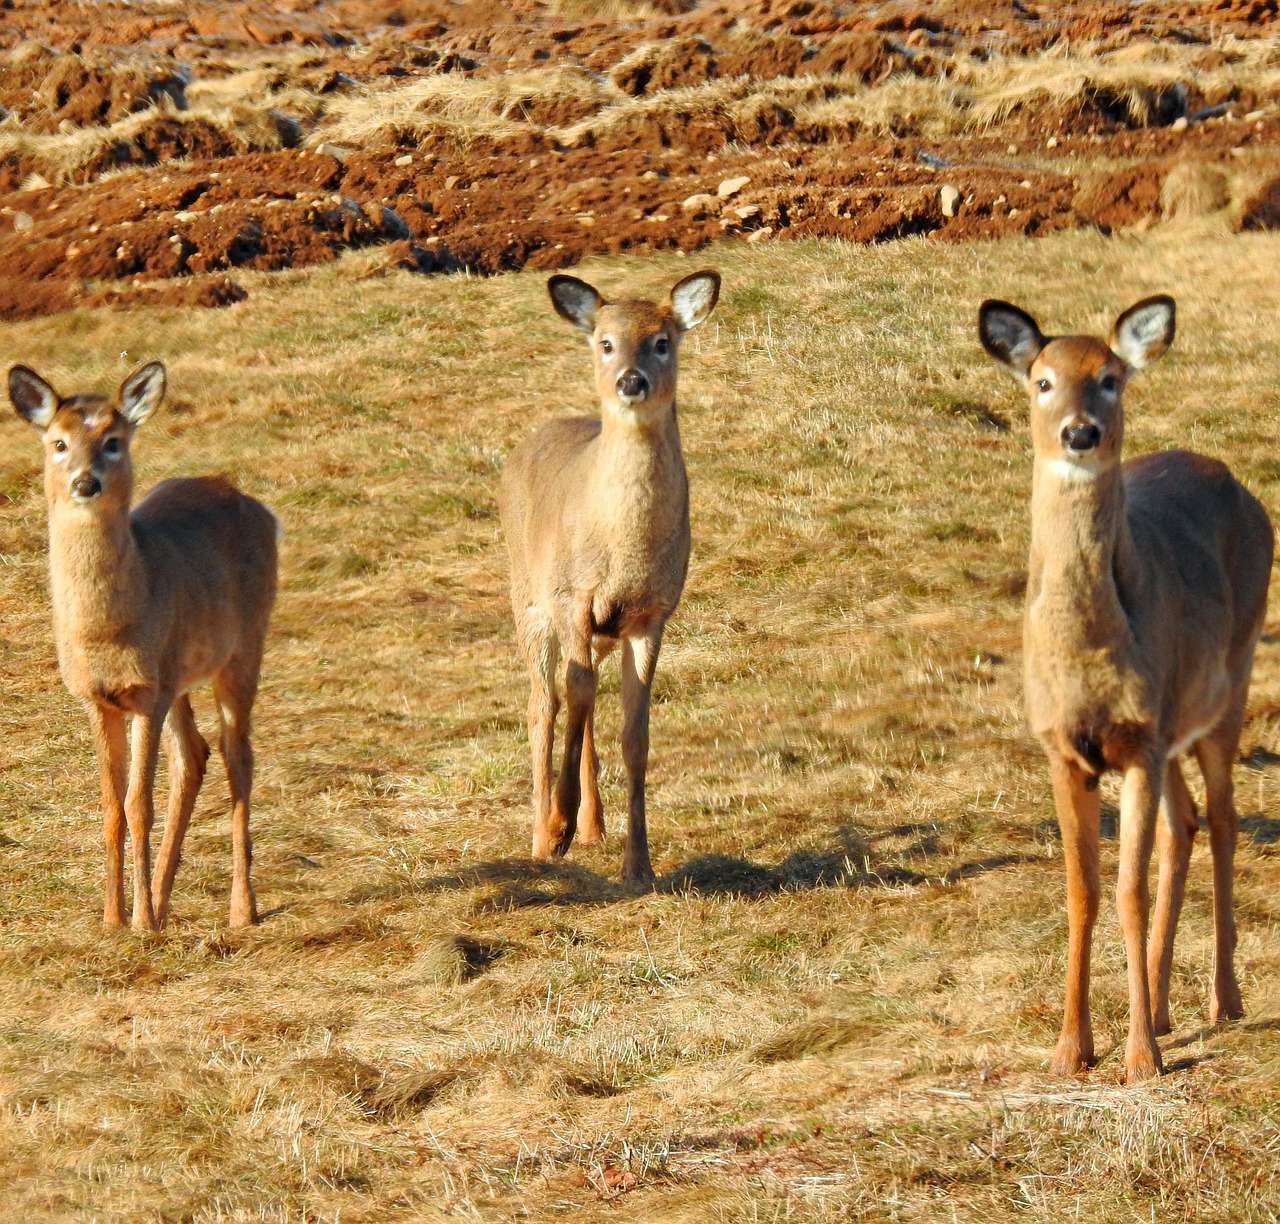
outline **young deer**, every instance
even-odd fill
[[[1140,301],[1118,316],[1108,341],[1086,336],[1045,338],[1030,315],[1004,302],[987,301],[980,307],[979,330],[986,351],[1012,371],[1030,393],[1034,456],[1030,553],[1024,634],[1026,703],[1030,724],[1047,752],[1066,859],[1069,938],[1064,1025],[1051,1063],[1055,1073],[1074,1074],[1094,1059],[1088,992],[1091,939],[1099,898],[1099,774],[1113,768],[1122,771],[1117,909],[1127,952],[1130,1017],[1125,1056],[1127,1079],[1134,1083],[1162,1070],[1156,1036],[1169,1032],[1168,994],[1173,942],[1196,825],[1196,811],[1179,763],[1181,753],[1194,752],[1203,776],[1214,873],[1215,966],[1210,1011],[1213,1020],[1240,1018],[1243,1009],[1232,963],[1236,939],[1232,905],[1233,860],[1237,831],[1232,781],[1254,651],[1263,625],[1273,551],[1273,529],[1260,503],[1215,459],[1176,449],[1120,461],[1124,425],[1120,396],[1131,374],[1163,355],[1174,337],[1175,301],[1160,295]],[[1148,868],[1154,840],[1158,843],[1159,870],[1154,925],[1148,956]]]
[[[55,637],[61,674],[68,689],[85,703],[96,743],[106,846],[105,925],[124,923],[124,823],[132,836],[133,928],[154,929],[165,922],[182,843],[204,774],[210,748],[197,730],[188,696],[190,688],[211,678],[221,721],[221,746],[232,797],[233,862],[230,925],[244,926],[257,921],[250,875],[249,801],[253,764],[249,733],[266,631],[276,588],[278,523],[271,512],[220,477],[165,480],[131,511],[133,476],[129,453],[134,431],[158,408],[165,392],[165,367],[152,361],[126,378],[113,402],[95,394],[61,398],[47,382],[20,364],[9,371],[9,392],[18,414],[42,431],[50,533],[50,568]],[[168,814],[153,887],[149,853],[154,779],[162,728],[166,731],[171,780]],[[131,755],[125,751],[125,714],[133,714]]]
[[[645,793],[650,694],[665,623],[681,597],[690,551],[687,484],[676,413],[677,350],[682,335],[708,318],[718,299],[720,278],[714,271],[700,271],[676,283],[666,304],[634,300],[607,303],[590,284],[570,276],[554,275],[547,284],[557,313],[589,336],[602,416],[555,420],[539,429],[512,452],[503,472],[499,509],[511,556],[511,596],[519,643],[531,676],[528,724],[534,779],[533,856],[544,859],[565,854],[578,830],[583,844],[599,844],[604,836],[593,728],[598,662],[622,640],[623,756],[629,779],[629,828],[622,875],[628,882],[653,879],[647,843]],[[559,702],[556,679],[561,653],[566,657],[567,728],[562,767],[552,796],[554,722]]]

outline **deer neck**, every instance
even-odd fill
[[[1073,467],[1063,467],[1064,460],[1037,460],[1033,477],[1031,545],[1028,578],[1028,617],[1033,622],[1043,624],[1059,650],[1121,646],[1129,640],[1130,628],[1119,585],[1125,570],[1132,564],[1133,548],[1126,519],[1124,487],[1118,463],[1088,475]]]
[[[50,576],[55,625],[58,635],[90,640],[108,638],[135,620],[146,588],[143,560],[127,514],[97,514],[74,506],[50,505]]]
[[[594,504],[609,521],[627,529],[627,533],[663,534],[684,517],[686,480],[675,408],[674,404],[654,420],[625,417],[607,410],[603,413],[598,455],[593,474],[595,489]]]

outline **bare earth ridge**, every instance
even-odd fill
[[[1271,228],[1279,216],[1276,0],[1151,5],[1062,3],[829,4],[776,0],[597,5],[294,0],[289,4],[51,3],[5,0],[0,22],[0,319],[113,302],[221,305],[245,296],[236,269],[273,270],[330,260],[345,248],[386,243],[388,263],[423,271],[568,267],[591,253],[697,248],[727,235],[754,242],[815,235],[870,243],[918,233],[946,241],[1146,224],[1181,207],[1160,196],[1173,170],[1192,165],[1202,211],[1218,207],[1235,228]]]

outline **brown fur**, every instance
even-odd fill
[[[153,363],[130,376],[113,402],[89,395],[62,399],[34,373],[16,366],[10,377],[11,396],[20,414],[42,429],[50,532],[50,573],[57,654],[65,685],[86,704],[98,751],[106,848],[105,925],[116,926],[124,922],[123,847],[126,821],[133,841],[133,927],[152,930],[165,923],[183,839],[205,771],[209,748],[197,730],[187,693],[194,686],[211,679],[221,719],[221,747],[232,792],[233,867],[230,921],[236,927],[257,921],[250,870],[248,809],[253,767],[250,718],[276,585],[278,524],[271,512],[220,477],[165,480],[130,511],[133,477],[128,450],[136,427],[157,407],[163,392],[163,368]],[[153,886],[149,852],[155,770],[162,727],[167,733],[171,783],[168,817]],[[131,760],[125,746],[125,715],[133,715]]]
[[[518,639],[532,678],[528,720],[534,779],[534,857],[564,855],[578,830],[585,845],[604,840],[593,726],[598,660],[622,642],[623,753],[630,784],[629,829],[622,874],[629,881],[652,879],[644,810],[650,692],[665,624],[681,597],[689,556],[688,492],[676,413],[677,346],[684,331],[702,321],[714,306],[720,278],[706,271],[681,280],[664,306],[644,301],[605,303],[589,285],[570,277],[553,277],[549,285],[557,311],[590,335],[601,417],[560,419],[541,427],[512,453],[502,474],[501,515],[511,558],[511,597]],[[558,662],[563,654],[568,710],[564,759],[553,798],[552,765]],[[637,372],[648,384],[642,401],[627,404],[621,389]]]
[[[1273,553],[1273,529],[1261,504],[1216,460],[1177,449],[1121,461],[1124,419],[1119,397],[1130,374],[1162,353],[1173,336],[1173,302],[1162,298],[1140,302],[1119,318],[1109,344],[1091,336],[1045,340],[1028,317],[1002,303],[983,304],[983,343],[1023,379],[1031,395],[1034,457],[1031,546],[1024,631],[1026,704],[1031,727],[1047,749],[1066,856],[1070,936],[1065,1021],[1053,1060],[1054,1071],[1071,1075],[1094,1059],[1088,997],[1090,942],[1098,904],[1099,772],[1110,767],[1123,772],[1117,906],[1128,958],[1130,1022],[1124,1065],[1131,1082],[1162,1069],[1155,1036],[1169,1031],[1168,995],[1173,943],[1197,816],[1177,756],[1193,750],[1204,776],[1214,869],[1215,967],[1210,1012],[1215,1020],[1243,1014],[1232,961],[1235,935],[1231,896],[1237,817],[1233,804],[1231,771],[1241,730],[1254,650],[1262,628]],[[1154,841],[1159,843],[1159,877],[1154,927],[1148,951],[1148,866]],[[1086,452],[1070,452],[1065,430],[1084,426],[1100,430],[1099,444]]]

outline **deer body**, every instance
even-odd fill
[[[1024,381],[1031,393],[1034,449],[1032,529],[1024,635],[1026,709],[1049,759],[1067,866],[1069,937],[1067,994],[1063,1028],[1053,1059],[1054,1071],[1071,1075],[1094,1059],[1088,1002],[1090,943],[1098,905],[1099,775],[1109,768],[1123,772],[1117,906],[1128,958],[1130,1020],[1124,1065],[1131,1082],[1156,1073],[1162,1068],[1155,1036],[1169,1032],[1168,995],[1174,937],[1197,818],[1178,758],[1192,751],[1204,777],[1214,872],[1215,971],[1210,1010],[1215,1021],[1243,1014],[1233,966],[1232,876],[1237,824],[1230,776],[1240,737],[1255,646],[1263,626],[1274,536],[1264,509],[1218,460],[1176,449],[1120,462],[1123,425],[1120,396],[1129,375],[1163,353],[1173,335],[1173,300],[1157,297],[1137,304],[1118,319],[1109,343],[1089,337],[1044,338],[1032,318],[1004,303],[984,303],[979,322],[985,347]],[[1148,867],[1154,843],[1160,848],[1154,928],[1148,941]]]
[[[605,303],[590,285],[571,277],[553,277],[549,287],[558,312],[591,335],[603,415],[557,420],[540,428],[513,452],[503,472],[500,508],[511,559],[511,595],[519,642],[532,676],[528,718],[534,777],[534,857],[545,858],[565,853],[578,830],[585,845],[598,843],[604,836],[593,729],[597,664],[617,643],[623,643],[623,752],[630,783],[629,830],[623,873],[627,880],[651,879],[644,805],[650,691],[665,623],[678,604],[686,576],[690,546],[687,484],[675,406],[676,348],[682,332],[702,321],[714,306],[719,280],[714,273],[698,273],[677,285],[667,308],[647,302]],[[559,662],[563,656],[568,714],[563,764],[552,795],[552,756]]]
[[[249,739],[250,717],[276,583],[278,523],[270,511],[220,477],[166,480],[133,508],[129,444],[134,430],[158,405],[164,389],[163,368],[153,362],[126,380],[115,402],[87,395],[62,399],[35,373],[18,366],[10,374],[11,397],[20,414],[43,431],[46,449],[45,480],[50,532],[50,575],[58,665],[67,688],[86,704],[99,757],[107,862],[104,922],[111,927],[124,921],[123,844],[126,821],[133,840],[133,926],[148,930],[164,923],[183,840],[210,752],[195,726],[187,692],[212,679],[222,727],[221,742],[233,799],[232,925],[245,925],[257,919],[249,872],[248,806],[253,764]],[[171,780],[169,813],[153,886],[149,852],[155,768],[162,729],[168,736]],[[133,753],[125,753],[124,716],[133,715]]]

